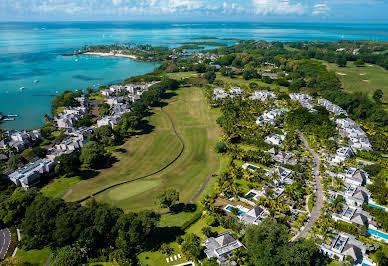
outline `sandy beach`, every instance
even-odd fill
[[[136,56],[132,55],[116,53],[117,54],[109,53],[92,52],[87,52],[82,54],[91,55],[102,56],[119,57],[123,57],[130,58],[136,60],[137,58]]]

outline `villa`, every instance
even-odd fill
[[[78,137],[70,137],[65,139],[60,143],[55,145],[55,149],[59,151],[71,151],[71,152],[79,149],[89,140]]]
[[[229,89],[230,97],[232,98],[236,96],[243,96],[244,94],[244,92],[242,88],[238,87],[231,87],[233,88]]]
[[[354,154],[351,148],[347,147],[342,147],[338,149],[337,149],[335,157],[332,160],[333,163],[337,163],[337,164],[341,163],[354,156]]]
[[[349,140],[349,145],[355,152],[359,150],[368,150],[366,151],[372,150],[372,146],[364,130],[363,130],[352,120],[347,118],[345,119],[337,119],[336,122],[337,126],[339,130],[339,134],[343,137],[347,137]]]
[[[281,185],[285,185],[294,183],[294,181],[290,178],[293,173],[293,171],[289,169],[282,167],[274,167],[276,168],[272,168],[267,174],[267,176],[271,176],[275,174],[277,174],[279,178],[278,180],[276,179],[273,180],[274,184],[277,186]]]
[[[349,167],[345,173],[341,173],[336,176],[340,177],[346,183],[355,186],[361,186],[367,183],[369,176],[365,171],[356,167]]]
[[[284,142],[285,137],[284,135],[272,134],[268,136],[267,136],[264,141],[269,144],[272,145],[278,146],[282,146],[283,140]]]
[[[225,263],[229,262],[229,254],[233,251],[242,247],[244,247],[245,248],[243,244],[238,240],[234,239],[229,233],[225,233],[225,234],[215,237],[211,237],[202,243],[201,245],[206,247],[205,251],[204,251],[208,259],[215,257],[217,258],[217,262],[221,264],[221,263]]]
[[[258,225],[269,213],[266,209],[257,205],[256,205],[246,213],[243,213],[239,215],[239,219],[244,223],[250,225]]]
[[[260,75],[263,77],[269,77],[273,80],[274,80],[278,79],[279,75],[278,73],[264,73]]]
[[[318,99],[318,105],[323,106],[329,111],[335,114],[335,115],[339,115],[344,114],[342,115],[347,115],[346,111],[345,111],[340,107],[339,106],[332,103],[330,101],[323,98],[319,98],[321,99]]]
[[[337,125],[337,127],[342,128],[349,128],[356,127],[356,123],[352,119],[346,118],[342,118],[340,119],[336,119],[336,121],[335,121]]]
[[[99,127],[107,125],[112,127],[112,129],[114,125],[117,125],[120,119],[120,116],[114,115],[116,116],[104,116],[101,118],[97,120],[97,127]]]
[[[224,99],[228,97],[228,95],[224,89],[220,88],[215,88],[213,92],[214,97],[212,98],[215,100],[220,100]]]
[[[17,186],[21,186],[26,189],[27,189],[39,183],[41,175],[45,173],[50,173],[53,169],[55,165],[55,162],[45,159],[39,159],[28,164],[24,166],[9,174],[8,173],[8,178]]]
[[[343,232],[339,233],[332,233],[329,237],[329,243],[323,243],[320,247],[320,251],[325,255],[332,258],[337,258],[341,261],[343,261],[347,255],[348,256],[352,257],[355,265],[377,265],[370,260],[366,254],[367,249],[365,245],[361,242],[357,240],[354,236]]]
[[[288,164],[293,165],[297,164],[297,160],[293,158],[296,155],[292,153],[287,153],[282,151],[278,151],[278,149],[274,147],[267,152],[271,154],[273,159],[278,162],[284,164]]]
[[[263,102],[268,101],[272,99],[276,99],[277,97],[273,92],[265,90],[261,90],[259,91],[255,91],[249,98],[253,100],[259,100]]]
[[[369,197],[370,199],[371,193],[366,188],[359,186],[353,186],[345,183],[345,191],[338,191],[334,193],[337,195],[342,195],[347,205],[356,206],[360,206],[365,203],[368,203]]]
[[[347,205],[343,204],[342,205],[343,208],[341,213],[337,214],[338,213],[331,213],[331,215],[334,221],[336,221],[340,220],[348,223],[352,223],[358,225],[367,225],[371,223],[374,223],[372,217],[368,212],[362,210],[362,208],[358,207],[351,207]]]
[[[284,113],[284,111],[279,109],[270,109],[270,110],[263,111],[265,112],[256,120],[256,124],[261,124],[259,125],[266,123],[273,125],[275,125],[279,117],[281,117]]]
[[[7,149],[8,146],[15,148],[17,152],[20,152],[29,147],[33,145],[33,143],[40,139],[41,139],[42,136],[40,130],[26,131],[17,131],[11,130],[6,132],[7,137],[4,140],[0,141],[0,149]]]
[[[314,100],[314,98],[306,94],[300,93],[290,93],[289,96],[292,100],[300,102],[301,105],[306,108],[311,110],[312,108],[313,110],[313,106],[312,104]]]

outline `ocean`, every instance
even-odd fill
[[[76,57],[65,57],[61,55],[81,48],[85,45],[127,43],[161,45],[176,47],[192,38],[206,36],[222,38],[230,38],[264,40],[271,41],[334,41],[344,39],[365,39],[377,41],[388,41],[388,25],[342,24],[270,23],[153,23],[106,22],[36,22],[32,23],[0,23],[0,113],[5,114],[19,114],[16,120],[3,123],[0,127],[8,129],[31,129],[43,125],[42,119],[45,113],[50,114],[50,102],[53,96],[66,90],[84,89],[88,87],[96,88],[101,84],[105,85],[118,82],[132,76],[150,72],[159,64],[136,62],[127,58],[119,58],[99,57],[83,55]],[[228,44],[234,44],[231,40],[222,42]]]

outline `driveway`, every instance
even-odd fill
[[[298,133],[306,149],[311,155],[313,159],[314,164],[313,171],[313,175],[315,179],[316,193],[316,200],[308,221],[306,225],[294,238],[296,240],[299,238],[305,238],[309,236],[309,232],[318,218],[322,213],[321,209],[323,205],[323,191],[321,181],[321,175],[319,170],[320,164],[320,159],[319,155],[310,148],[308,143],[301,132]]]
[[[4,259],[5,256],[8,250],[11,240],[11,234],[8,228],[6,228],[0,230],[0,259]]]

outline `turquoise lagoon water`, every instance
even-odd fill
[[[138,63],[126,58],[103,58],[87,56],[80,56],[77,63],[74,57],[62,57],[61,54],[68,53],[87,45],[99,44],[132,43],[159,45],[165,45],[171,47],[179,46],[183,42],[188,41],[193,37],[208,36],[224,38],[252,39],[274,41],[311,41],[315,40],[330,41],[345,39],[359,39],[382,40],[388,41],[388,25],[328,24],[275,24],[253,23],[123,23],[91,22],[41,23],[0,23],[0,111],[4,114],[16,113],[21,116],[14,121],[3,123],[0,127],[19,129],[36,127],[42,125],[42,118],[45,113],[50,113],[50,101],[53,96],[32,96],[36,95],[54,95],[65,90],[83,89],[89,86],[96,86],[100,84],[108,84],[120,81],[128,77],[152,71],[156,64],[148,63]],[[231,40],[222,40],[227,44],[233,44]],[[20,91],[19,87],[25,87],[25,91]],[[39,84],[33,81],[39,79]]]

